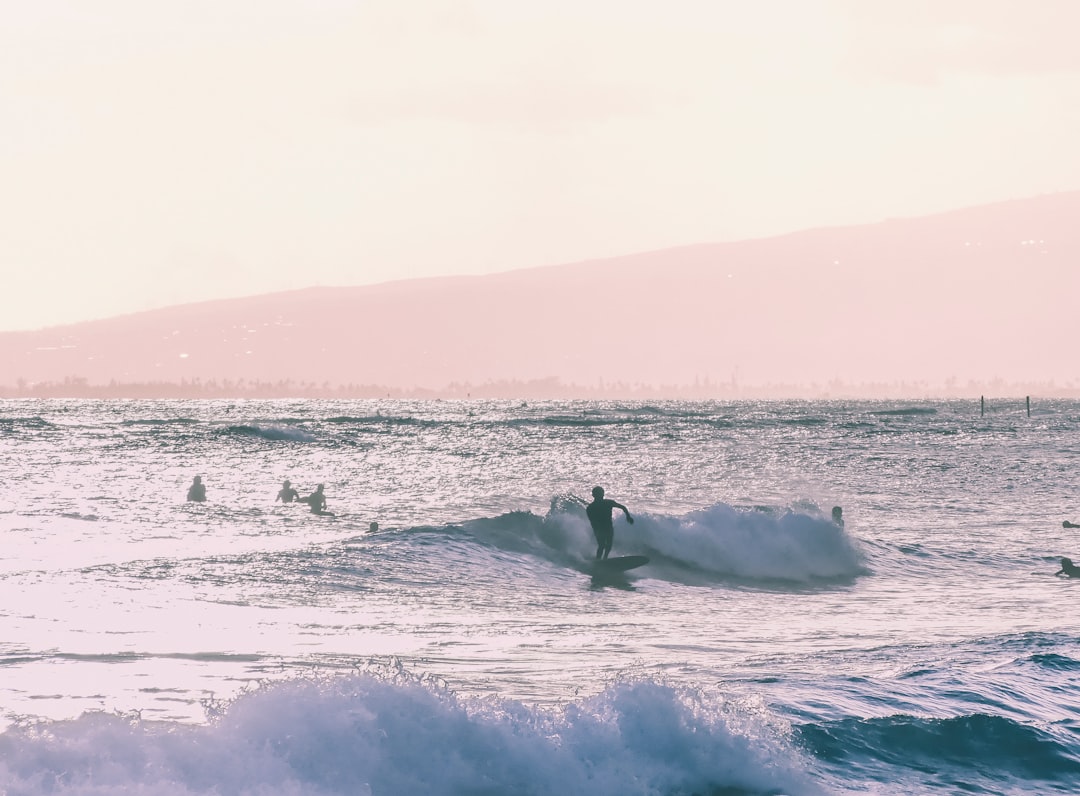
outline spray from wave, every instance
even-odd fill
[[[649,681],[615,683],[596,696],[552,710],[496,698],[459,698],[441,684],[400,673],[393,676],[368,673],[323,678],[313,677],[265,685],[218,708],[210,723],[201,727],[154,723],[108,714],[86,714],[74,721],[44,722],[11,728],[0,737],[0,786],[13,793],[283,794],[544,794],[752,794],[819,793],[787,739],[759,718],[693,692]]]
[[[614,555],[648,555],[653,561],[642,573],[671,580],[699,580],[781,581],[805,584],[821,581],[847,581],[867,573],[860,545],[845,530],[818,513],[739,508],[719,503],[708,508],[682,515],[636,513],[634,525],[627,524],[617,513]],[[596,544],[584,511],[584,500],[572,495],[557,495],[544,518],[528,512],[514,512],[497,517],[477,519],[443,530],[493,548],[540,557],[559,565],[582,569],[591,564]]]

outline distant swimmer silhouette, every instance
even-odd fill
[[[187,493],[187,500],[194,502],[204,502],[206,499],[206,488],[202,481],[201,476],[195,476],[191,485]]]
[[[1070,558],[1066,557],[1061,557],[1061,569],[1054,575],[1061,575],[1063,574],[1071,578],[1076,578],[1080,577],[1080,568],[1073,564]]]
[[[623,511],[629,524],[633,524],[634,520],[627,508],[621,504],[609,499],[604,498],[605,491],[602,487],[597,486],[592,489],[593,501],[586,506],[586,513],[598,544],[596,559],[607,559],[612,547],[614,535],[613,522],[613,510],[617,508]]]
[[[299,500],[299,494],[296,490],[292,488],[289,480],[285,480],[282,485],[282,489],[278,493],[274,501],[280,500],[284,503],[291,503]]]
[[[302,498],[302,502],[308,503],[312,512],[316,514],[334,516],[331,512],[326,511],[327,501],[324,492],[324,484],[318,484],[314,492],[306,497]]]
[[[1068,529],[1073,529],[1080,528],[1080,525],[1071,522],[1067,520],[1062,523],[1062,527]]]
[[[842,507],[838,506],[834,506],[832,509],[832,521],[841,528],[845,527],[844,526],[844,520],[842,514]]]

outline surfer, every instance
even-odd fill
[[[612,500],[604,498],[605,491],[602,487],[597,486],[592,489],[593,500],[586,508],[586,513],[598,544],[596,559],[607,559],[613,543],[614,532],[612,515],[615,508],[622,510],[629,524],[633,524],[634,520],[626,507]]]
[[[1066,557],[1061,557],[1061,569],[1054,575],[1061,575],[1063,574],[1071,578],[1076,577],[1080,577],[1080,568],[1073,564],[1070,558]]]
[[[299,499],[299,494],[296,490],[292,488],[289,480],[284,480],[281,489],[276,496],[275,501],[280,500],[284,503],[290,503]]]
[[[832,509],[832,521],[842,529],[844,528],[844,520],[842,514],[842,507],[838,506],[834,506]]]
[[[1067,520],[1062,523],[1062,527],[1068,529],[1073,529],[1080,528],[1080,525],[1071,522]]]
[[[187,493],[187,500],[194,502],[204,502],[206,499],[206,488],[202,481],[201,476],[196,475]]]
[[[318,484],[315,491],[306,497],[302,499],[303,502],[308,503],[311,509],[312,513],[321,514],[327,513],[326,510],[327,501],[324,492],[324,484]]]

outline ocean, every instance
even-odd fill
[[[670,402],[654,401],[2,401],[0,414],[0,793],[9,794],[535,794],[750,796],[756,794],[1078,793],[1080,787],[1080,581],[1055,576],[1061,556],[1080,558],[1080,536],[1062,520],[1080,521],[1080,401],[990,400],[983,415],[977,401]],[[614,555],[648,555],[650,563],[616,578],[592,577],[595,544],[582,507],[597,484],[634,514],[632,526],[616,511]],[[286,478],[304,495],[323,483],[331,516],[274,500]],[[206,484],[206,503],[185,500],[195,475]]]

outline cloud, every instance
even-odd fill
[[[902,82],[921,84],[936,82],[948,73],[972,74],[999,77],[1018,76],[1039,73],[1080,71],[1080,48],[1076,48],[1075,33],[1080,27],[1080,5],[1072,0],[1042,0],[1038,4],[1017,0],[909,0],[903,3],[866,3],[859,0],[833,0],[834,9],[849,29],[848,65],[852,69]]]
[[[613,119],[650,115],[675,98],[660,96],[652,90],[642,87],[581,83],[577,84],[551,81],[525,79],[517,82],[505,81],[477,82],[438,86],[416,86],[390,92],[368,94],[357,101],[350,115],[355,119],[367,123],[387,123],[403,121],[447,121],[470,125],[511,127],[545,131],[566,131],[584,125],[599,123]]]

